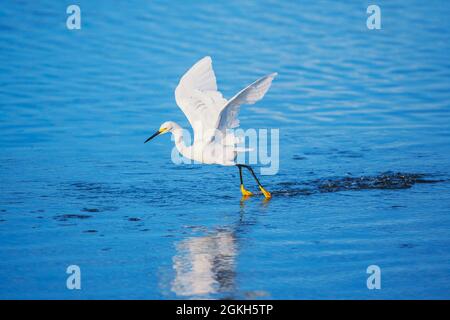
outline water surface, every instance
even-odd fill
[[[450,214],[449,156],[450,5],[444,1],[377,1],[382,11],[382,30],[366,29],[367,1],[303,1],[298,3],[271,1],[186,2],[132,1],[78,1],[82,12],[82,30],[72,31],[66,29],[66,3],[52,1],[4,2],[0,11],[0,298],[83,298],[136,298],[140,299],[217,298],[249,299],[372,298],[450,298]],[[143,141],[167,119],[189,126],[173,98],[173,90],[186,69],[206,54],[213,57],[219,87],[227,98],[262,75],[272,72],[280,73],[263,102],[241,108],[242,128],[279,128],[280,169],[277,175],[260,177],[274,197],[268,202],[260,196],[241,201],[237,168],[192,165],[176,166],[171,161],[172,144],[167,134],[144,146]],[[67,290],[65,269],[71,264],[81,266],[83,290]],[[374,263],[382,269],[382,290],[368,290],[366,268]],[[257,191],[249,176],[245,176],[249,189]]]

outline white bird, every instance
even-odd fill
[[[217,164],[227,166],[236,165],[239,169],[241,194],[245,197],[253,195],[250,191],[245,189],[242,176],[242,167],[247,168],[255,179],[261,191],[266,198],[271,198],[271,193],[264,189],[250,166],[236,163],[237,153],[249,151],[249,149],[238,147],[239,139],[228,130],[239,126],[238,114],[240,105],[247,104],[253,104],[264,97],[277,73],[272,73],[257,80],[242,90],[233,97],[227,101],[217,89],[216,78],[212,66],[212,61],[210,57],[206,56],[189,69],[182,77],[175,91],[175,101],[185,114],[193,129],[194,135],[194,143],[189,146],[185,145],[183,137],[183,128],[173,121],[164,122],[157,131],[145,141],[145,143],[157,136],[168,132],[172,133],[177,150],[186,158],[206,164]]]

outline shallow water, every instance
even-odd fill
[[[0,298],[172,298],[290,298],[450,298],[450,218],[449,151],[450,5],[443,1],[377,1],[382,11],[382,30],[369,31],[365,26],[367,1],[338,2],[307,1],[300,4],[260,1],[254,4],[180,1],[173,3],[136,1],[111,4],[106,1],[79,1],[82,13],[82,30],[70,31],[65,28],[66,4],[50,1],[4,3],[0,9],[0,271]],[[204,55],[212,55],[220,89],[227,98],[258,77],[274,71],[280,73],[266,97],[256,105],[242,107],[240,119],[243,128],[279,128],[280,167],[277,175],[260,177],[274,197],[266,202],[260,195],[241,201],[237,168],[191,165],[174,165],[171,160],[172,141],[165,135],[144,146],[143,141],[166,120],[175,120],[186,128],[188,123],[175,104],[172,91],[187,68]],[[75,263],[82,271],[82,290],[66,289],[66,267]],[[366,268],[375,263],[382,271],[382,290],[368,290]],[[249,175],[245,175],[248,188],[256,190]]]

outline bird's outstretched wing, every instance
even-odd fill
[[[217,124],[217,120],[220,113],[227,101],[217,89],[216,78],[212,66],[212,61],[210,57],[206,56],[189,69],[182,77],[175,91],[175,96],[176,102],[188,119],[194,131],[194,142],[201,140],[205,141],[209,141],[212,137]]]
[[[253,104],[264,97],[277,73],[273,73],[268,75],[257,80],[242,90],[227,102],[224,106],[219,115],[218,124],[217,128],[225,134],[226,129],[235,128],[239,126],[238,114],[240,105],[247,104]]]

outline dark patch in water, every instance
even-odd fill
[[[337,154],[343,157],[354,158],[361,158],[364,156],[361,154],[356,152],[350,151],[338,151]]]
[[[91,200],[98,199],[98,195],[101,194],[107,197],[116,197],[121,192],[119,188],[116,183],[108,184],[103,183],[81,182],[74,182],[76,183],[71,183],[67,185],[63,185],[61,189],[62,193],[68,193],[72,194],[73,190],[77,192],[76,198],[80,199]]]
[[[92,229],[88,230],[83,231],[83,233],[96,233],[99,231]]]
[[[318,193],[338,192],[352,190],[367,190],[376,189],[385,190],[406,189],[411,188],[414,184],[433,183],[443,182],[446,180],[441,180],[427,179],[425,174],[409,173],[402,173],[386,172],[376,176],[349,177],[337,178],[319,179],[301,183],[283,182],[278,184],[285,187],[304,185],[308,186],[308,188],[295,188],[287,190],[274,191],[271,193],[285,196],[308,195]]]
[[[76,183],[72,183],[71,186],[79,190],[86,191],[94,191],[99,192],[101,191],[106,192],[112,189],[108,186],[104,184],[100,183],[99,183],[77,182]]]
[[[65,214],[63,215],[59,215],[54,217],[55,220],[62,221],[67,221],[70,219],[85,219],[93,217],[91,215],[81,214]]]
[[[307,158],[303,156],[297,155],[295,155],[291,158],[294,160],[306,160]]]
[[[399,247],[402,248],[412,248],[416,247],[416,245],[409,243],[403,243],[405,244],[400,244]]]
[[[140,218],[130,217],[132,218],[128,218],[128,221],[141,221],[141,219]]]
[[[309,189],[291,189],[293,190],[288,190],[272,191],[270,192],[274,195],[292,196],[305,195],[310,195],[314,193],[316,193],[315,192]]]
[[[440,181],[434,180],[425,180],[425,174],[418,174],[396,173],[387,172],[376,176],[348,177],[339,179],[317,180],[318,187],[321,192],[331,192],[349,190],[384,189],[405,189],[410,188],[417,183],[434,183]]]
[[[284,186],[289,186],[298,185],[298,183],[294,182],[280,182],[279,185]]]
[[[80,211],[87,212],[100,212],[100,210],[96,208],[84,208]]]

